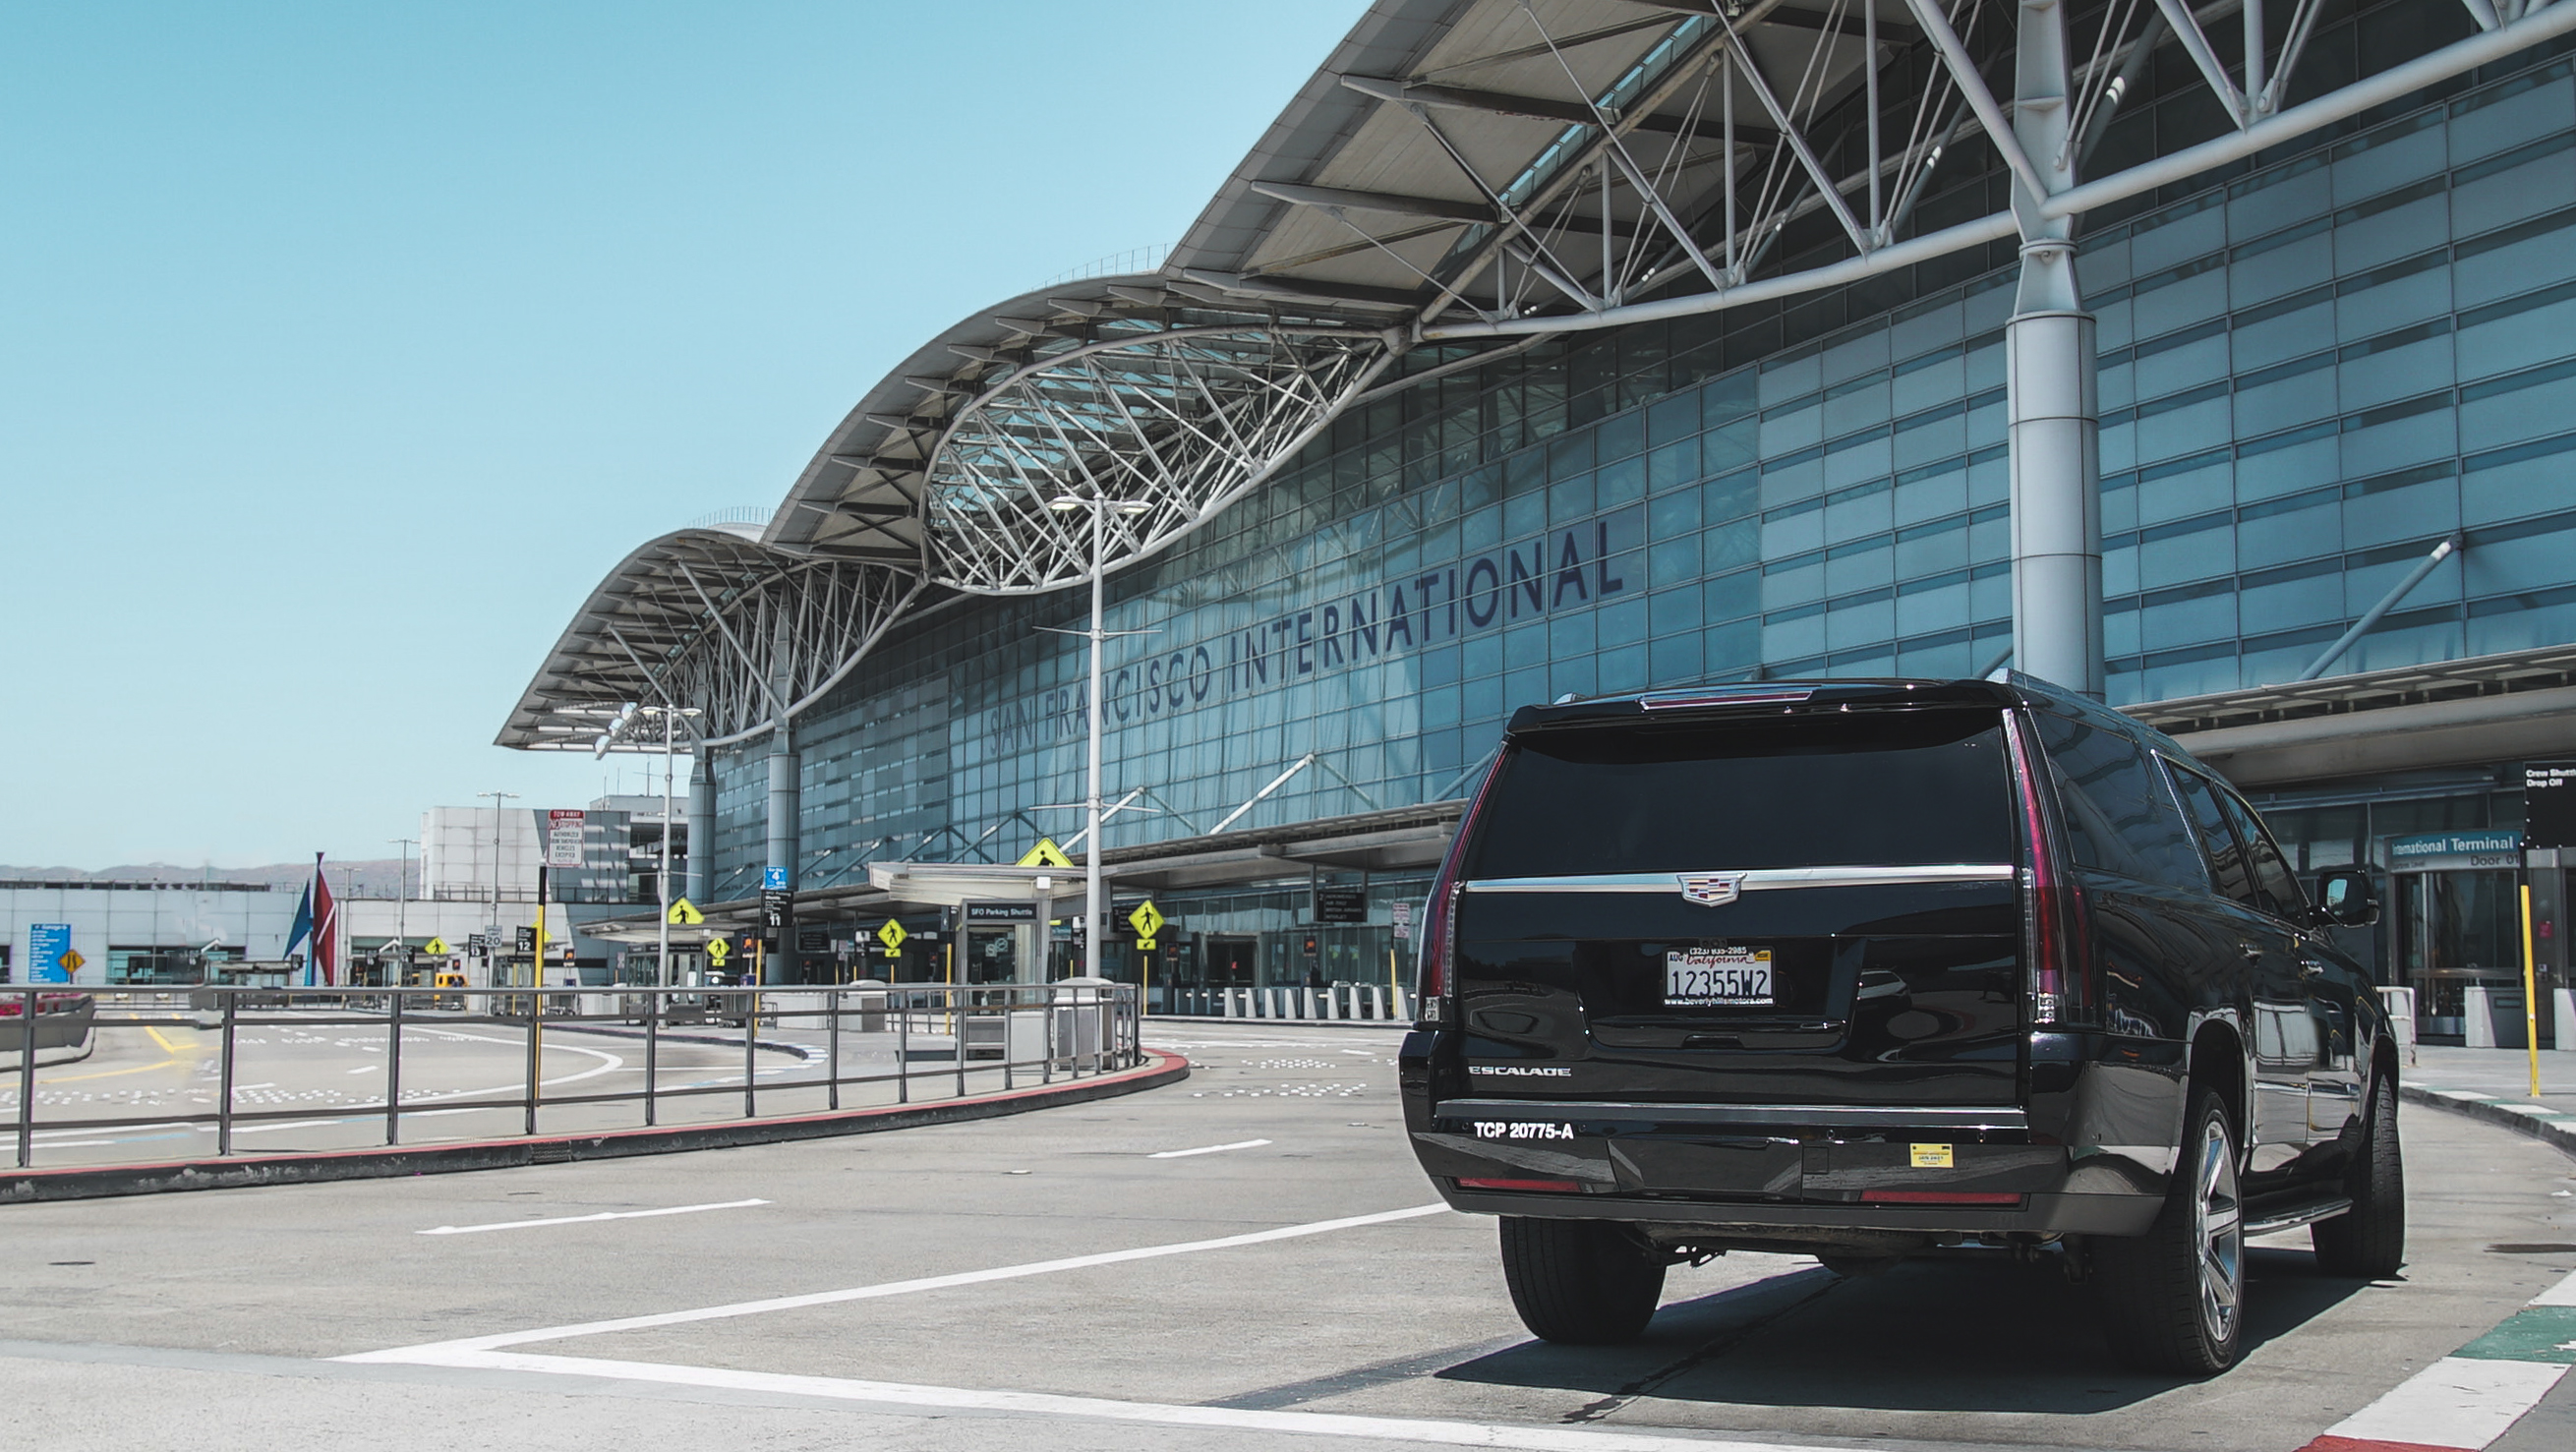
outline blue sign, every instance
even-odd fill
[[[57,923],[35,923],[29,925],[30,973],[27,981],[34,983],[65,983],[70,981],[70,974],[61,961],[72,949],[72,925]]]
[[[788,869],[784,867],[769,867],[764,870],[763,887],[764,891],[784,891],[789,889]]]

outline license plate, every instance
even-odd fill
[[[1768,948],[1726,947],[1667,951],[1664,1002],[1667,1006],[1771,1006],[1774,1002],[1772,950]]]

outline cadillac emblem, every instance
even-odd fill
[[[1722,906],[1736,901],[1747,874],[1742,872],[1725,873],[1696,873],[1679,875],[1681,895],[1690,903],[1703,906]]]

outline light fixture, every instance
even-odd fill
[[[1131,515],[1141,514],[1148,511],[1152,507],[1149,502],[1141,500],[1130,500],[1122,502],[1117,506],[1120,513]]]
[[[1068,494],[1058,496],[1048,501],[1048,507],[1055,512],[1068,512],[1083,507],[1086,501],[1076,496]]]

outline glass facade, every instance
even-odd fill
[[[1966,675],[1993,667],[2009,646],[2011,613],[2002,328],[2011,306],[2012,247],[2004,243],[1830,294],[1538,345],[1363,402],[1259,489],[1172,550],[1110,579],[1106,795],[1136,799],[1108,828],[1111,847],[1202,834],[1307,755],[1314,756],[1238,827],[1343,815],[1455,796],[1517,705],[1561,696],[1766,676]],[[2576,630],[2576,80],[2563,53],[2548,50],[2093,219],[2079,236],[2081,281],[2098,322],[2107,658],[2114,705],[2285,681],[2453,532],[2466,543],[2334,667],[2356,671],[2542,645]],[[915,617],[801,725],[803,886],[857,882],[871,859],[1009,860],[1042,835],[1078,830],[1086,678],[1079,589],[1033,598],[952,600]],[[2346,13],[2314,41],[2320,73],[2367,74],[2467,24],[2458,7],[2423,3]],[[762,850],[766,744],[719,756],[718,897],[745,893]],[[2150,86],[2105,145],[2165,149],[2213,132],[2205,98]],[[2303,869],[2368,851],[2369,835],[2322,807],[2287,819]],[[1960,175],[1920,205],[1925,230],[2002,206],[2000,176]],[[1201,927],[1277,933],[1288,896],[1234,893]],[[2489,785],[2469,784],[2424,817],[2488,814]],[[1458,356],[1427,349],[1407,365],[1426,370]]]

